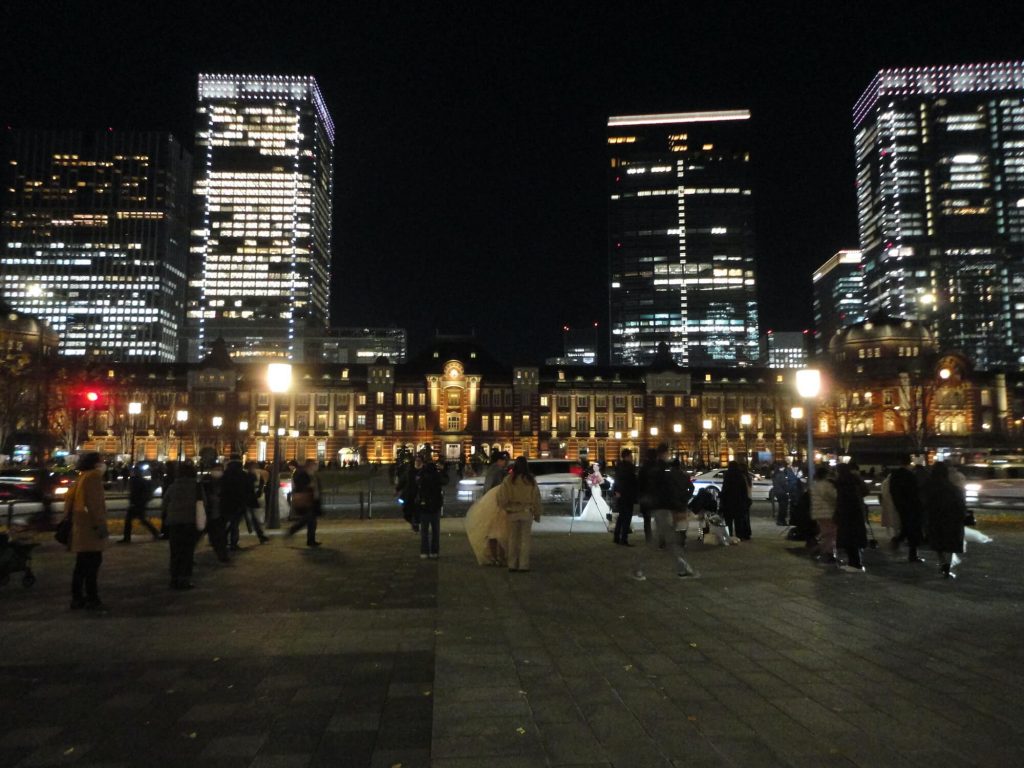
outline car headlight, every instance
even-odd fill
[[[59,486],[54,490],[55,495],[65,495],[68,491],[68,487],[64,486]]]
[[[967,483],[965,486],[965,491],[970,492],[976,493],[981,490],[982,487],[980,483]]]

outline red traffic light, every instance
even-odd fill
[[[96,403],[99,399],[99,394],[93,391],[90,391],[85,394],[85,398],[88,402],[92,403]]]

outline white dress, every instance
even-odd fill
[[[591,497],[587,502],[579,518],[580,521],[590,521],[608,524],[608,516],[611,511],[607,502],[603,497],[600,485],[591,486]]]
[[[490,563],[490,554],[488,550],[488,540],[497,540],[503,550],[507,548],[508,534],[506,514],[497,506],[497,491],[500,486],[496,486],[475,502],[466,513],[465,528],[469,542],[479,564],[484,565]]]

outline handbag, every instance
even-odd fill
[[[201,498],[196,500],[195,515],[195,522],[196,530],[200,532],[204,531],[207,526],[207,518],[204,501]]]
[[[72,525],[71,514],[69,513],[62,518],[58,525],[54,534],[54,539],[67,548],[70,548],[72,531]]]
[[[291,504],[292,507],[298,509],[307,509],[313,506],[314,497],[313,490],[307,491],[298,491],[292,493]]]

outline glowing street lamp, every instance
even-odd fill
[[[188,410],[178,410],[176,413],[177,433],[178,431],[179,440],[177,458],[178,462],[182,460],[183,450],[183,436],[182,431],[184,423],[188,420]]]
[[[811,368],[807,368],[796,371],[796,386],[799,396],[805,400],[806,404],[807,438],[808,485],[814,478],[813,418],[814,410],[814,400],[821,392],[821,374],[819,370]]]
[[[266,507],[267,527],[275,529],[280,527],[279,491],[280,441],[284,428],[276,428],[277,414],[277,395],[285,394],[290,390],[292,383],[292,366],[288,363],[270,363],[267,369],[267,385],[271,392],[270,422],[269,427],[274,433],[273,461],[271,465],[269,488]]]
[[[142,402],[128,402],[128,414],[132,417],[131,422],[132,433],[131,448],[131,463],[134,464],[136,460],[136,448],[135,444],[137,427],[137,417],[142,413]]]

